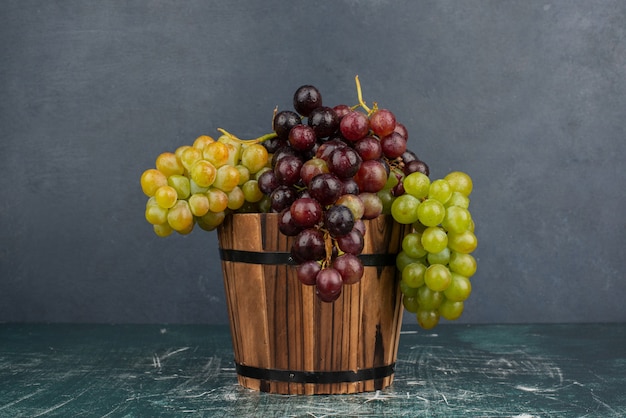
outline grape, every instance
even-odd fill
[[[343,147],[334,150],[328,157],[328,167],[330,171],[342,179],[352,178],[358,171],[361,165],[362,160],[358,153],[354,149],[347,147]]]
[[[342,194],[358,195],[360,192],[359,186],[353,178],[349,178],[345,179],[342,179],[342,183],[343,185],[342,190]]]
[[[452,190],[447,180],[439,179],[432,182],[429,187],[428,198],[437,200],[443,204],[444,204],[451,198]]]
[[[173,230],[183,233],[187,233],[193,226],[193,215],[186,200],[179,200],[176,205],[168,210],[167,218],[167,222]]]
[[[360,281],[363,275],[364,269],[363,265],[360,259],[354,254],[347,253],[337,257],[333,263],[333,268],[338,271],[344,284],[354,284]]]
[[[359,196],[352,194],[345,194],[340,196],[335,203],[337,205],[342,205],[347,207],[352,213],[353,217],[355,221],[363,218],[364,213],[365,209],[365,205]]]
[[[445,247],[441,252],[437,253],[427,253],[427,260],[429,264],[439,264],[446,265],[448,264],[450,260],[450,256],[451,252],[450,252],[449,248]]]
[[[289,142],[293,149],[300,151],[307,151],[312,149],[317,141],[317,137],[315,132],[311,126],[305,125],[298,125],[291,129],[288,138]]]
[[[382,212],[383,208],[383,204],[379,196],[375,193],[360,193],[359,196],[363,203],[364,207],[363,219],[373,219],[379,216]]]
[[[321,94],[317,88],[311,85],[304,85],[299,87],[294,94],[293,101],[293,106],[298,113],[303,116],[309,116],[312,111],[322,105],[322,98]]]
[[[182,153],[180,158],[181,162],[185,169],[189,171],[194,163],[202,159],[203,157],[203,151],[200,149],[192,147],[187,147]]]
[[[260,201],[264,197],[264,193],[261,191],[257,180],[247,180],[241,187],[244,197],[247,202],[255,203]]]
[[[270,200],[271,210],[275,212],[281,212],[283,209],[288,208],[297,197],[295,190],[288,186],[282,185],[273,191],[270,195]]]
[[[203,158],[208,161],[212,164],[217,168],[227,164],[229,157],[230,151],[227,145],[220,141],[216,141],[205,146],[202,152]]]
[[[421,199],[427,196],[430,188],[430,180],[427,175],[419,172],[415,172],[406,176],[403,181],[405,192],[419,199]]]
[[[321,266],[319,262],[312,260],[303,262],[296,267],[297,275],[300,282],[306,285],[312,286],[316,284],[317,275],[321,270]]]
[[[297,183],[300,179],[300,171],[303,165],[303,161],[299,158],[295,156],[291,155],[286,155],[279,160],[274,167],[274,171],[277,179],[280,184],[285,185],[293,185]]]
[[[178,194],[174,188],[168,185],[165,185],[158,188],[154,194],[154,198],[160,207],[168,209],[174,206],[178,198]]]
[[[350,232],[345,235],[337,237],[336,240],[338,246],[340,250],[344,252],[349,253],[356,255],[360,254],[363,250],[364,246],[364,240],[363,235],[358,229],[354,228]]]
[[[452,251],[450,255],[449,267],[452,272],[457,273],[469,278],[474,275],[477,269],[477,264],[475,258],[471,254],[467,254],[459,253]]]
[[[363,138],[369,133],[369,122],[366,115],[358,111],[351,111],[342,118],[340,124],[340,130],[342,135],[348,140],[353,142]]]
[[[448,236],[444,230],[439,227],[427,227],[422,234],[421,241],[424,248],[427,252],[434,253],[438,253],[444,250],[448,245]]]
[[[383,154],[388,158],[393,159],[399,157],[406,151],[407,143],[403,136],[396,132],[392,132],[392,133],[386,136],[382,137],[380,141]]]
[[[466,230],[470,227],[471,216],[468,210],[464,208],[456,206],[447,207],[444,218],[442,222],[442,226],[448,231],[458,233],[462,232]]]
[[[428,310],[434,310],[438,308],[441,304],[445,298],[442,292],[432,290],[427,286],[422,286],[418,288],[417,294],[417,298],[421,309]]]
[[[223,191],[219,189],[215,188],[210,188],[206,194],[209,201],[209,210],[216,213],[221,212],[227,209],[228,205],[228,195]]]
[[[291,217],[294,223],[299,227],[308,228],[312,227],[322,220],[322,208],[319,202],[312,198],[301,197],[295,200],[290,207]]]
[[[444,290],[444,294],[447,300],[458,302],[466,300],[470,296],[471,290],[471,285],[470,280],[466,277],[454,272],[451,275],[451,282],[449,286]]]
[[[412,224],[418,220],[418,208],[420,204],[419,200],[415,197],[409,194],[405,194],[400,196],[394,200],[391,206],[391,213],[395,221],[402,224]]]
[[[172,234],[173,230],[166,221],[165,223],[156,225],[153,225],[153,230],[156,235],[160,237],[166,237]]]
[[[456,302],[448,300],[444,300],[439,307],[438,310],[441,316],[442,317],[448,320],[455,320],[459,318],[462,314],[464,309],[464,303],[461,301]]]
[[[326,206],[334,203],[343,193],[343,184],[337,176],[331,173],[323,173],[314,177],[310,182],[308,188],[310,193],[313,198],[319,201],[321,205]]]
[[[477,246],[477,239],[474,233],[468,230],[460,233],[456,233],[450,232],[448,235],[448,245],[450,249],[456,252],[461,253],[468,254],[474,251]]]
[[[280,213],[278,223],[279,230],[286,236],[295,236],[299,234],[303,229],[295,223],[292,217],[290,207],[283,209]]]
[[[403,293],[404,297],[408,297],[415,298],[416,303],[417,302],[417,298],[418,288],[414,288],[407,285],[404,281],[400,280],[399,285],[400,288],[402,293]]]
[[[340,273],[335,268],[325,268],[318,273],[316,279],[316,292],[319,298],[324,302],[331,302],[335,300],[340,296],[343,283]]]
[[[178,158],[174,153],[168,152],[164,152],[159,155],[156,160],[155,168],[166,176],[174,175],[175,174],[182,175],[184,172],[184,167]]]
[[[253,174],[257,172],[267,165],[269,157],[268,151],[263,145],[259,144],[253,144],[248,146],[244,147],[241,157],[241,163]]]
[[[238,170],[234,167],[230,165],[223,165],[217,169],[215,179],[213,183],[213,186],[224,191],[228,193],[238,186],[239,180],[240,175]]]
[[[408,141],[409,137],[408,135],[408,131],[405,125],[396,121],[396,126],[395,124],[394,132],[396,132],[400,134],[404,137],[404,139]]]
[[[308,117],[308,124],[313,130],[318,138],[325,138],[335,133],[339,127],[340,120],[335,111],[329,107],[321,106],[312,110]]]
[[[268,195],[272,193],[280,184],[278,180],[274,171],[272,170],[267,170],[261,174],[258,178],[258,182],[259,188],[264,194]]]
[[[419,307],[418,299],[414,296],[410,296],[405,293],[403,293],[403,298],[402,300],[404,308],[408,311],[412,313],[416,313]]]
[[[376,160],[382,158],[382,147],[380,141],[376,138],[372,136],[367,136],[357,141],[354,145],[354,148],[362,159],[363,160]]]
[[[412,174],[410,173],[418,172],[423,174],[427,176],[429,175],[429,169],[428,165],[424,162],[420,160],[414,160],[416,161],[411,161],[405,165],[404,170],[405,175]]]
[[[456,171],[448,174],[443,178],[449,183],[452,190],[460,193],[465,196],[469,196],[473,188],[473,184],[472,180],[470,176],[463,172]]]
[[[432,199],[428,199],[419,204],[417,209],[417,213],[419,222],[424,225],[430,227],[439,225],[443,221],[446,214],[446,210],[444,206],[440,201]]]
[[[401,246],[402,250],[408,256],[412,258],[417,259],[421,258],[427,255],[427,253],[423,246],[421,242],[421,234],[414,232],[406,234],[403,238]]]
[[[410,263],[403,269],[401,273],[402,279],[409,287],[418,288],[424,284],[424,274],[427,268],[424,264],[420,263]]]
[[[200,159],[193,163],[189,171],[191,178],[198,186],[203,187],[208,187],[212,185],[216,178],[217,171],[215,167],[210,162],[206,160]]]
[[[228,203],[227,207],[234,211],[242,207],[245,202],[245,198],[244,194],[242,190],[239,186],[235,186],[233,189],[227,192],[228,199]]]
[[[419,308],[416,315],[418,324],[424,329],[428,330],[434,328],[438,324],[440,315],[437,311],[431,310],[424,310]]]
[[[450,198],[445,204],[446,207],[457,206],[465,209],[469,208],[470,201],[468,197],[456,191],[452,193]]]
[[[319,174],[325,173],[329,173],[330,171],[327,164],[325,160],[317,157],[313,157],[305,162],[303,164],[300,171],[300,176],[302,180],[305,185],[309,185],[312,178]]]
[[[182,175],[172,175],[167,178],[167,184],[175,189],[177,193],[179,199],[187,199],[191,193],[190,186],[190,181],[186,176]]]
[[[239,164],[234,167],[239,171],[239,180],[238,185],[241,186],[251,178],[250,170],[245,166],[241,164]]]
[[[162,224],[167,222],[168,209],[163,207],[158,204],[154,198],[148,200],[146,205],[145,218],[149,223],[153,225],[157,225]]]
[[[294,126],[301,124],[301,120],[300,116],[296,113],[292,111],[287,110],[283,110],[276,114],[273,120],[273,129],[276,133],[279,140],[287,140],[289,133]]]
[[[445,291],[449,286],[452,280],[452,276],[450,271],[446,266],[439,264],[433,264],[428,267],[424,273],[424,281],[427,287],[434,291],[439,291],[437,292]]]
[[[206,214],[209,210],[210,205],[208,197],[203,193],[196,194],[192,194],[188,199],[189,207],[191,211],[194,216],[200,217]]]
[[[217,212],[209,211],[208,213],[198,219],[198,225],[207,230],[214,230],[218,226],[224,221],[226,215],[224,211]]]
[[[297,234],[294,240],[291,253],[295,260],[299,262],[310,260],[319,260],[323,259],[326,253],[324,238],[322,234],[318,229],[308,228]]]
[[[338,139],[331,139],[321,144],[316,151],[316,157],[327,161],[331,153],[338,148],[344,148],[348,146],[346,143]]]
[[[215,141],[211,136],[205,135],[199,135],[194,141],[192,145],[195,148],[199,148],[197,149],[203,150],[206,145]]]
[[[387,170],[380,160],[368,160],[362,162],[358,171],[353,178],[357,183],[361,192],[371,192],[375,193],[383,189],[387,181],[388,177]]]
[[[140,183],[142,190],[146,196],[152,197],[155,193],[158,188],[168,184],[168,177],[157,169],[148,169],[143,172],[140,179]]]
[[[396,125],[396,119],[394,114],[390,111],[386,109],[379,109],[372,114],[369,118],[370,127],[374,133],[380,137],[386,136],[390,134],[395,131]]]
[[[351,210],[347,207],[342,205],[336,205],[327,210],[324,215],[324,225],[334,239],[335,238],[343,236],[349,233],[354,227],[354,217]]]
[[[335,112],[339,120],[341,120],[345,115],[351,111],[351,110],[350,106],[344,104],[340,104],[333,107],[333,109]]]
[[[399,271],[402,272],[409,264],[414,263],[420,262],[420,258],[413,258],[408,255],[405,251],[401,251],[397,254],[396,259],[396,266]]]

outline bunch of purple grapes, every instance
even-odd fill
[[[272,156],[271,168],[259,176],[258,185],[262,192],[269,196],[269,211],[279,213],[279,229],[283,234],[295,237],[290,254],[297,264],[297,277],[303,284],[316,286],[316,293],[322,301],[331,302],[339,298],[343,284],[352,284],[360,282],[364,269],[360,256],[364,246],[365,220],[376,218],[384,212],[384,196],[403,194],[401,178],[417,170],[428,175],[428,166],[407,148],[408,133],[404,125],[398,123],[392,111],[375,107],[364,112],[357,105],[353,108],[343,104],[332,107],[324,106],[318,88],[306,84],[297,89],[293,99],[294,111],[286,110],[275,113],[272,126],[277,136],[263,143]]]

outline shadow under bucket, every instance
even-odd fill
[[[217,230],[235,361],[239,384],[250,389],[279,394],[342,394],[380,390],[390,385],[393,380],[403,310],[395,262],[407,226],[394,222],[391,216],[382,216],[366,222],[365,246],[361,258],[365,267],[362,280],[356,284],[343,286],[341,296],[333,303],[321,302],[315,294],[315,286],[305,286],[297,279],[295,266],[289,256],[293,238],[285,236],[278,230],[278,214],[253,213],[229,215]]]

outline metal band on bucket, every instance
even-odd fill
[[[371,380],[380,379],[393,375],[395,370],[395,363],[388,365],[354,371],[349,370],[345,371],[299,371],[276,369],[259,368],[235,363],[237,373],[241,376],[260,380],[293,383],[323,384],[344,383],[351,383]]]
[[[296,265],[296,263],[289,253],[285,252],[261,252],[225,249],[221,248],[219,250],[221,260],[225,261],[265,265]],[[396,254],[362,254],[358,255],[364,266],[394,266],[396,263]]]

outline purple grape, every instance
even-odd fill
[[[349,233],[354,228],[354,217],[351,210],[347,207],[342,205],[338,205],[330,208],[324,213],[324,225],[333,238],[341,237]]]
[[[305,261],[314,260],[322,260],[326,254],[325,243],[323,235],[319,230],[311,228],[301,231],[295,238],[291,250],[291,254],[295,261],[299,264]]]

